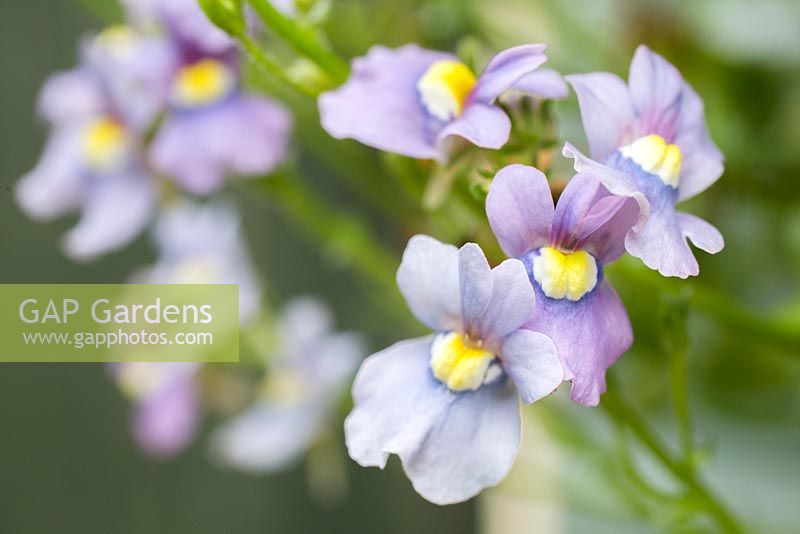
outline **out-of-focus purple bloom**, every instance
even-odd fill
[[[164,210],[155,226],[154,235],[159,251],[158,262],[147,270],[141,282],[161,284],[238,284],[239,288],[240,324],[246,324],[253,320],[260,310],[261,285],[252,264],[247,247],[242,236],[239,217],[233,207],[221,202],[203,205],[181,202]]]
[[[397,454],[416,491],[430,501],[441,505],[463,501],[505,478],[513,463],[520,445],[520,417],[518,397],[529,404],[551,393],[563,380],[563,371],[551,340],[546,335],[521,328],[535,317],[535,295],[522,262],[509,259],[492,270],[479,246],[469,243],[460,250],[423,235],[410,240],[397,275],[398,285],[414,315],[437,334],[401,342],[370,357],[362,364],[353,387],[354,408],[344,423],[349,455],[361,465],[385,467],[389,454]]]
[[[122,81],[113,89],[108,82],[107,73],[100,70],[97,65],[86,60],[82,66],[74,70],[53,75],[45,84],[40,95],[39,113],[51,123],[52,130],[40,161],[35,168],[21,179],[16,192],[18,202],[26,213],[39,220],[49,220],[67,212],[80,210],[82,215],[78,225],[66,234],[64,241],[65,252],[75,259],[89,259],[123,246],[139,233],[150,219],[155,201],[154,183],[142,163],[140,130],[130,121],[136,116],[143,117],[142,108],[134,112],[126,105],[130,100],[116,98],[125,92]],[[93,53],[97,55],[103,46],[111,46],[110,41],[99,38],[91,46]]]
[[[555,208],[546,177],[535,168],[522,165],[511,165],[499,171],[490,188],[486,203],[489,222],[502,248],[508,255],[523,260],[536,296],[536,312],[526,327],[549,336],[554,342],[567,379],[572,380],[571,399],[585,405],[597,405],[601,394],[605,391],[605,371],[630,347],[633,338],[631,326],[621,300],[604,276],[603,267],[624,253],[624,236],[640,219],[639,205],[629,197],[612,195],[591,172],[579,173],[568,184]]]
[[[182,63],[172,77],[168,109],[161,126],[151,144],[149,154],[154,167],[174,180],[188,191],[197,194],[208,194],[220,188],[229,174],[260,175],[270,172],[286,158],[292,118],[283,106],[264,97],[244,94],[241,90],[236,61],[222,57],[208,56]]]
[[[511,127],[509,117],[494,101],[512,87],[545,96],[553,93],[553,79],[526,78],[547,60],[544,52],[546,45],[532,44],[507,49],[495,56],[477,79],[468,67],[451,54],[423,49],[415,45],[407,45],[397,49],[390,49],[380,46],[373,47],[365,57],[354,60],[350,80],[338,89],[321,95],[319,102],[322,126],[334,138],[352,138],[373,147],[417,158],[445,160],[457,137],[484,148],[499,149],[507,142]],[[516,86],[522,79],[526,83]]]
[[[663,275],[685,277],[698,274],[699,267],[687,240],[708,253],[718,253],[724,246],[723,237],[714,227],[697,217],[677,212],[675,206],[677,202],[693,197],[713,184],[723,172],[723,156],[710,138],[706,126],[702,101],[673,65],[644,46],[639,46],[632,61],[628,84],[615,75],[601,72],[566,77],[578,95],[583,122],[593,160],[584,156],[568,143],[563,152],[574,159],[576,171],[593,170],[612,193],[634,197],[648,215],[645,223],[632,229],[625,240],[626,251]]]
[[[199,367],[197,363],[162,363],[130,362],[113,364],[110,368],[112,375],[121,389],[134,403],[134,408],[132,424],[134,436],[139,447],[148,455],[160,458],[170,457],[180,452],[190,443],[196,432],[199,420],[198,387],[195,375]]]
[[[154,229],[154,236],[159,249],[159,261],[136,278],[137,283],[178,284],[204,284],[219,283],[239,285],[240,323],[245,324],[253,320],[259,309],[261,294],[259,282],[253,270],[240,231],[239,219],[235,211],[226,204],[197,205],[184,202],[172,206],[163,212]],[[112,373],[122,391],[134,401],[133,431],[138,444],[148,454],[159,457],[171,456],[181,451],[191,440],[194,435],[200,419],[196,373],[200,366],[195,363],[140,362],[112,364]]]
[[[218,429],[213,438],[213,450],[222,463],[244,470],[254,472],[267,472],[283,468],[297,460],[330,424],[329,419],[364,353],[363,342],[355,334],[332,332],[333,322],[329,309],[316,299],[302,298],[289,302],[277,324],[275,357],[268,362],[268,371],[258,399],[250,408]]]

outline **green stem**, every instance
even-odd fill
[[[289,76],[276,60],[261,49],[250,37],[245,34],[236,36],[242,46],[246,51],[253,62],[265,71],[266,73],[274,76],[292,89],[303,95],[313,98],[318,97],[317,93],[298,83]]]
[[[629,428],[642,444],[671,472],[704,507],[709,514],[726,533],[739,533],[746,531],[736,518],[698,476],[691,464],[676,458],[673,454],[650,427],[643,417],[626,399],[616,394],[619,389],[619,384],[613,384],[609,375],[609,387],[602,400],[601,406],[610,417],[619,425]]]
[[[335,209],[312,188],[303,182],[299,176],[284,172],[257,182],[256,187],[271,199],[284,214],[296,222],[303,232],[327,248],[327,252],[332,253],[340,263],[350,266],[381,291],[373,294],[380,305],[397,319],[398,327],[405,330],[413,330],[406,309],[396,284],[394,275],[400,260],[376,240],[370,231],[371,226],[353,213]]]
[[[693,453],[693,440],[689,401],[688,398],[688,386],[687,353],[684,348],[676,348],[671,355],[672,359],[671,378],[672,395],[676,417],[678,421],[682,452],[691,462],[691,457]]]
[[[268,0],[250,0],[250,4],[263,21],[278,37],[282,39],[298,52],[316,64],[330,76],[332,80],[338,84],[343,82],[347,79],[349,72],[349,67],[343,60],[322,43],[313,29],[302,26],[276,9]]]

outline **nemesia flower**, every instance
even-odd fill
[[[514,87],[521,79],[527,82],[518,88],[538,94],[552,90],[552,80],[524,79],[546,61],[545,45],[535,44],[514,47],[497,54],[478,77],[452,54],[424,49],[412,44],[395,49],[375,46],[363,57],[353,61],[351,77],[342,87],[319,96],[319,106],[323,128],[335,138],[352,138],[375,148],[416,158],[444,160],[452,149],[453,140],[460,138],[482,148],[499,149],[508,141],[511,127],[510,119],[494,101],[504,93]]]
[[[264,97],[244,94],[241,89],[237,61],[229,55],[216,56],[212,55],[196,56],[193,50],[183,50],[182,62],[172,77],[168,108],[163,121],[150,147],[149,154],[154,168],[172,178],[187,191],[197,194],[208,194],[223,186],[227,174],[260,175],[270,172],[282,162],[287,154],[291,120],[288,111],[278,103]]]
[[[50,122],[52,130],[38,165],[20,180],[16,193],[17,201],[27,214],[39,220],[49,220],[71,211],[81,211],[81,217],[77,225],[65,235],[63,244],[66,253],[73,258],[88,259],[121,247],[137,235],[150,219],[155,204],[155,187],[141,159],[141,133],[128,122],[129,114],[124,102],[115,100],[101,72],[85,64],[78,68],[54,75],[44,84],[39,101],[39,114]]]
[[[356,334],[332,331],[333,320],[329,309],[318,300],[309,297],[292,300],[285,308],[277,324],[277,344],[257,399],[251,407],[219,428],[212,437],[212,448],[217,458],[223,463],[246,471],[265,472],[283,468],[298,459],[332,423],[331,417],[355,370],[364,353],[363,343]]]
[[[639,205],[629,197],[612,195],[591,172],[579,173],[568,183],[555,208],[546,178],[538,169],[522,165],[510,165],[499,171],[491,184],[486,202],[486,209],[490,224],[504,252],[524,263],[536,296],[536,312],[524,327],[543,333],[554,341],[567,380],[572,380],[571,399],[587,406],[597,405],[601,394],[605,389],[605,372],[631,345],[633,337],[630,323],[622,301],[604,276],[603,267],[624,253],[624,237],[640,218]]]
[[[446,504],[464,501],[504,479],[512,466],[520,444],[519,396],[527,405],[551,393],[561,382],[564,375],[552,342],[546,335],[521,328],[535,317],[535,295],[522,262],[513,258],[491,269],[480,247],[470,243],[459,249],[424,235],[411,238],[397,274],[398,285],[414,315],[436,334],[403,341],[367,358],[360,368],[353,387],[354,408],[345,421],[346,442],[350,456],[361,465],[384,467],[390,453],[397,454],[416,491],[433,503]]]
[[[645,223],[630,230],[625,242],[627,251],[664,275],[685,278],[699,273],[699,267],[687,239],[699,248],[713,254],[722,250],[725,241],[717,229],[698,217],[675,211],[676,203],[693,197],[713,184],[723,172],[723,156],[710,138],[706,128],[702,101],[673,65],[644,46],[639,46],[632,61],[628,84],[615,75],[600,72],[566,77],[577,93],[592,160],[588,159],[569,144],[565,145],[564,154],[575,159],[576,171],[593,170],[612,193],[633,196],[649,215]]]
[[[135,439],[139,447],[150,456],[161,458],[173,456],[185,448],[196,433],[199,421],[198,396],[198,387],[195,376],[200,365],[196,363],[170,363],[126,362],[110,364],[111,373],[122,391],[134,404],[132,427]]]

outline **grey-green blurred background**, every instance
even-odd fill
[[[549,42],[550,66],[567,73],[606,69],[625,76],[634,47],[643,41],[675,63],[705,99],[711,133],[727,157],[726,174],[714,188],[686,208],[711,220],[726,235],[727,249],[714,258],[701,254],[701,285],[713,294],[732,299],[756,318],[773,314],[800,330],[800,80],[800,3],[789,0],[512,1],[482,0],[333,0],[327,30],[337,50],[348,57],[362,54],[374,42],[394,46],[411,41],[442,48],[464,47],[469,35],[490,50],[524,42]],[[16,534],[64,533],[383,532],[468,533],[482,525],[508,533],[502,515],[541,507],[523,499],[519,505],[496,504],[434,507],[415,495],[394,461],[388,473],[348,467],[349,491],[341,501],[326,504],[309,496],[304,467],[261,478],[223,471],[210,464],[202,437],[185,453],[167,464],[149,460],[135,449],[128,433],[128,408],[99,365],[11,365],[0,366],[0,531]],[[689,325],[690,387],[697,436],[709,458],[702,465],[715,489],[760,532],[797,532],[800,510],[800,348],[743,332],[709,314],[691,311]],[[75,265],[59,254],[58,238],[75,220],[38,225],[21,215],[13,200],[13,183],[37,161],[47,131],[33,118],[37,90],[50,72],[74,65],[80,34],[103,25],[103,17],[115,13],[111,1],[48,0],[0,1],[0,283],[118,282],[154,257],[146,235],[125,250],[88,265]],[[535,489],[533,499],[547,502],[545,513],[520,516],[513,525],[516,532],[651,532],[667,522],[630,504],[611,482],[623,478],[610,432],[598,410],[556,407],[556,436],[529,439],[510,486]],[[391,318],[372,311],[369,285],[329,260],[266,203],[243,197],[247,232],[259,267],[276,301],[307,292],[323,295],[335,306],[342,326],[367,331],[376,347],[393,340]],[[659,296],[618,275],[614,280],[630,312],[638,342],[618,366],[628,390],[668,440],[675,434],[669,411],[668,372],[655,319]],[[332,174],[318,153],[344,146],[328,140],[310,150],[305,145],[325,137],[308,133],[314,117],[300,120],[296,158],[323,185]],[[564,136],[584,145],[573,97],[557,106]],[[378,213],[360,199],[327,184],[326,189],[344,210],[356,210],[377,221]],[[545,474],[529,453],[554,449]],[[393,247],[400,248],[406,235],[386,230]],[[542,480],[552,481],[556,471],[561,479],[541,492]]]

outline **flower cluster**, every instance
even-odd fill
[[[397,275],[397,283],[413,314],[435,334],[401,342],[366,359],[353,385],[354,408],[344,423],[349,454],[361,465],[384,467],[390,453],[397,454],[416,490],[429,501],[444,504],[462,501],[499,482],[511,468],[520,443],[519,396],[527,405],[553,392],[564,379],[572,382],[571,400],[595,407],[606,388],[606,370],[632,345],[633,333],[624,305],[605,275],[605,267],[627,252],[666,276],[698,275],[698,264],[686,240],[713,254],[723,248],[720,232],[699,218],[675,212],[675,203],[703,191],[722,174],[722,157],[706,131],[702,102],[673,66],[645,47],[638,48],[632,64],[629,85],[607,72],[566,77],[577,93],[592,160],[567,143],[563,154],[574,159],[576,172],[555,204],[546,176],[534,167],[514,163],[498,170],[487,191],[486,215],[501,248],[511,258],[492,269],[480,248],[471,242],[459,249],[422,235],[410,240]],[[535,71],[546,59],[543,45],[525,45],[504,51],[491,60],[479,77],[453,56],[409,45],[393,51],[378,46],[353,63],[352,78],[342,87],[319,98],[323,127],[336,138],[351,137],[371,146],[417,158],[447,159],[457,138],[485,149],[501,149],[510,138],[510,119],[496,99],[513,89],[544,97],[564,97],[563,83],[557,75]]]
[[[262,175],[274,169],[286,156],[291,119],[284,107],[264,97],[246,94],[242,89],[239,53],[233,40],[208,21],[193,0],[155,2],[148,0],[126,0],[130,24],[110,27],[82,42],[79,67],[53,76],[44,84],[39,101],[39,113],[53,128],[39,164],[18,183],[17,198],[25,213],[44,221],[74,210],[82,214],[77,226],[64,237],[64,251],[75,259],[90,259],[126,245],[151,221],[166,193],[169,181],[191,195],[206,195],[220,189],[228,175]]]
[[[350,138],[377,149],[452,169],[464,154],[480,154],[491,169],[481,169],[479,223],[492,232],[506,258],[492,263],[475,242],[457,248],[422,234],[410,238],[397,273],[396,282],[412,314],[432,332],[426,336],[402,341],[365,359],[352,385],[353,408],[343,423],[348,454],[361,465],[383,467],[395,453],[416,490],[430,502],[446,504],[464,501],[502,480],[512,467],[521,442],[520,400],[528,405],[546,397],[568,380],[572,402],[597,407],[606,388],[606,371],[632,346],[633,332],[624,304],[608,280],[606,268],[626,252],[662,275],[685,278],[700,273],[690,243],[712,254],[724,248],[723,236],[705,220],[676,210],[676,204],[702,192],[722,176],[724,159],[707,132],[702,101],[673,65],[644,46],[636,50],[627,84],[614,74],[595,73],[566,76],[541,67],[547,60],[545,44],[526,44],[498,52],[481,70],[454,55],[409,44],[394,50],[378,45],[354,61],[347,81],[317,98],[322,128],[336,139]],[[26,214],[44,220],[77,210],[81,220],[64,236],[64,252],[76,259],[90,259],[126,245],[151,223],[160,259],[133,279],[145,283],[238,283],[241,326],[273,334],[267,342],[256,344],[258,374],[241,388],[247,392],[212,435],[213,456],[223,465],[256,472],[272,471],[296,460],[329,429],[337,403],[366,351],[359,335],[334,331],[331,311],[314,298],[293,299],[273,322],[263,308],[262,285],[249,256],[236,210],[224,200],[198,200],[221,191],[229,177],[267,175],[286,160],[292,119],[282,104],[245,92],[238,37],[251,52],[260,50],[250,39],[241,3],[204,1],[217,16],[237,15],[227,33],[212,25],[195,0],[124,0],[128,24],[107,29],[82,43],[79,66],[48,79],[40,95],[39,112],[52,129],[40,163],[18,183],[17,200]],[[193,363],[122,363],[109,366],[109,373],[133,403],[133,431],[138,444],[150,455],[165,457],[181,451],[197,432],[216,370]],[[538,156],[543,134],[531,148],[522,123],[533,102],[566,98],[570,86],[576,92],[589,149],[586,155],[567,142],[562,149],[576,170],[563,189],[551,187]],[[314,64],[318,85],[330,87],[345,77],[346,66],[305,29],[292,37],[293,21],[266,3],[259,14]],[[326,215],[302,191],[286,197],[314,229],[329,237]],[[373,277],[376,269],[367,256],[384,250],[367,242],[353,254]],[[253,54],[295,89],[300,84],[266,54]],[[369,235],[345,224],[341,243]]]

